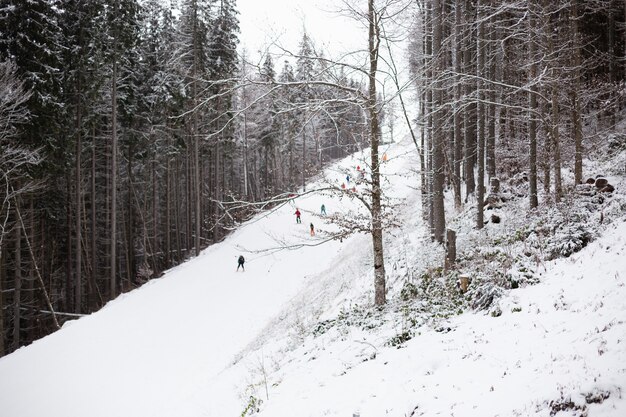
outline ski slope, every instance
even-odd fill
[[[98,312],[68,323],[59,331],[0,359],[0,416],[5,417],[110,417],[239,416],[244,405],[240,396],[241,374],[228,371],[231,364],[245,356],[248,347],[261,337],[269,324],[279,319],[295,298],[309,296],[308,289],[323,284],[336,288],[349,287],[353,269],[346,271],[346,265],[355,266],[366,279],[371,270],[363,265],[363,259],[371,259],[370,236],[355,235],[341,241],[331,241],[318,245],[334,227],[317,215],[323,202],[329,215],[337,212],[352,213],[364,211],[357,200],[334,195],[311,193],[267,213],[261,214],[246,223],[222,242],[206,249],[197,257],[166,272],[164,276],[110,302]],[[413,168],[415,153],[412,143],[405,142],[382,148],[389,157],[382,169],[394,182],[385,185],[388,193],[400,200],[414,191],[410,187],[417,179],[408,171]],[[308,189],[344,182],[347,174],[356,175],[355,166],[367,167],[369,155],[364,152],[349,157],[327,170],[317,183],[309,184]],[[246,256],[246,272],[235,272],[239,254]],[[295,224],[295,206],[302,210],[302,224]],[[314,238],[309,235],[309,222],[314,222],[318,233]]]

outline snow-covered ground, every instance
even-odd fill
[[[512,291],[499,302],[502,315],[496,318],[482,312],[461,314],[434,327],[423,326],[413,338],[394,348],[387,341],[402,331],[402,322],[391,322],[370,331],[358,326],[334,327],[314,335],[311,330],[319,320],[336,317],[356,305],[371,305],[373,289],[370,236],[358,235],[317,245],[335,227],[316,214],[324,202],[329,215],[363,210],[355,199],[312,193],[252,219],[223,241],[141,288],[119,297],[99,312],[67,324],[63,329],[0,360],[0,416],[5,417],[205,417],[235,417],[258,408],[261,417],[352,416],[554,416],[587,415],[626,417],[626,271],[626,223],[614,223],[613,229],[572,257],[547,263],[540,284]],[[388,231],[387,270],[392,288],[403,267],[399,261],[413,256],[401,252],[419,245],[420,227],[416,153],[410,140],[385,147],[389,159],[384,165],[388,180],[384,190],[398,203],[397,214],[404,227]],[[306,189],[341,183],[368,159],[366,153],[350,157],[325,172],[325,177]],[[246,255],[246,272],[235,272],[237,255]],[[295,206],[303,212],[301,224],[295,224]],[[309,236],[309,222],[316,224],[317,236]]]
[[[278,373],[279,385],[270,392],[269,399],[262,409],[261,416],[373,416],[603,416],[622,417],[626,415],[626,271],[626,224],[622,223],[603,237],[572,257],[548,264],[543,283],[516,290],[500,301],[501,317],[493,317],[487,314],[464,314],[448,321],[445,327],[427,328],[399,348],[379,346],[384,333],[372,338],[372,333],[357,329],[324,340],[323,336],[308,341],[293,354],[294,360]],[[561,406],[569,410],[557,413]]]

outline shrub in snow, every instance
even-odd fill
[[[559,415],[562,411],[564,415],[582,417],[588,417],[588,407],[584,404],[578,404],[570,398],[564,398],[562,394],[561,399],[550,401],[549,405],[550,409],[550,416],[554,416]]]
[[[336,320],[334,319],[328,319],[330,320],[326,320],[318,322],[314,327],[312,333],[315,336],[319,336],[323,334],[324,334],[336,324]]]
[[[548,252],[548,261],[560,257],[568,257],[572,254],[579,251],[592,241],[593,237],[593,233],[583,224],[578,223],[574,224],[564,225],[562,229],[557,230],[553,236],[549,238],[547,250]]]
[[[489,313],[491,317],[500,317],[502,314],[502,312],[499,306],[496,305],[491,308]]]
[[[610,397],[610,392],[608,391],[600,390],[597,388],[593,388],[595,389],[591,392],[585,394],[585,400],[587,404],[597,403],[597,404],[601,403],[605,400]]]
[[[260,407],[263,401],[254,396],[251,395],[248,400],[248,402],[245,408],[241,413],[241,417],[244,417],[256,414],[260,411]]]
[[[408,330],[406,330],[401,333],[394,336],[386,343],[390,346],[391,346],[399,348],[407,341],[411,339],[414,335]]]
[[[528,195],[529,189],[529,179],[527,173],[524,172],[520,173],[519,172],[509,179],[508,183],[508,187],[510,191],[511,196],[524,197]]]
[[[418,293],[418,288],[412,283],[406,280],[400,292],[400,299],[404,301],[406,301],[417,298]]]
[[[533,285],[539,282],[538,278],[530,267],[521,265],[517,265],[508,271],[507,275],[510,289],[515,289],[527,285]]]
[[[611,153],[616,153],[622,150],[626,150],[626,134],[622,133],[613,133],[608,135],[608,148]]]
[[[503,288],[499,286],[495,285],[491,282],[486,282],[488,283],[481,284],[475,289],[472,292],[472,297],[471,308],[478,310],[486,310],[490,308],[493,304],[494,300],[502,296],[503,292]]]

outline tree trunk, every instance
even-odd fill
[[[5,276],[4,261],[4,253],[2,244],[2,240],[3,236],[0,236],[0,358],[4,356],[5,352],[5,331],[4,308],[3,281]]]
[[[475,192],[475,179],[474,172],[476,161],[476,147],[477,137],[476,126],[477,128],[476,120],[477,106],[475,100],[472,100],[464,114],[465,139],[464,154],[464,172],[466,187],[466,201],[469,196]],[[475,12],[471,0],[466,0],[465,5],[466,26],[465,35],[464,65],[465,73],[472,74],[475,70],[472,66],[472,39],[471,19]],[[468,81],[465,85],[465,93],[468,98],[472,97],[476,84]]]
[[[127,220],[126,224],[127,228],[126,233],[126,251],[125,255],[126,259],[126,277],[123,281],[123,286],[129,291],[133,286],[135,279],[136,268],[135,265],[135,248],[134,250],[135,232],[135,213],[133,201],[135,192],[134,189],[134,181],[132,169],[134,158],[134,146],[129,141],[128,150],[127,173],[127,184],[128,190],[127,205]]]
[[[558,94],[559,85],[553,80],[551,87],[551,111],[552,117],[550,129],[552,144],[552,148],[553,166],[554,170],[555,202],[560,202],[562,195],[561,168],[560,139],[560,127],[559,129],[560,114]],[[547,36],[548,36],[548,55],[552,56],[554,52],[554,34],[550,30]],[[557,72],[555,63],[550,63],[550,71],[552,79],[556,80]],[[552,28],[551,22],[548,21],[548,28]],[[558,32],[558,27],[554,29]]]
[[[477,210],[476,227],[481,230],[484,226],[483,208],[484,196],[484,184],[485,162],[485,106],[484,101],[485,97],[482,79],[480,78],[484,76],[485,62],[485,58],[484,23],[482,19],[481,1],[479,0],[477,6],[479,21],[478,25],[477,46],[477,65],[476,69],[478,97],[477,128],[478,144],[477,143],[478,152],[477,163],[478,161],[477,181],[476,206]]]
[[[180,154],[175,160],[176,168],[176,179],[178,183],[175,186],[175,195],[176,201],[174,206],[175,208],[175,238],[177,253],[177,262],[181,261],[183,257],[183,251],[181,237],[181,233],[182,229],[181,224],[181,218],[183,210],[181,210],[181,206],[183,199],[181,195],[181,188],[180,184],[181,180],[181,174],[180,170],[181,160]]]
[[[461,66],[462,60],[462,42],[460,29],[462,24],[461,2],[455,3],[455,25],[454,29],[455,45],[455,70],[458,75],[456,77],[456,84],[454,92],[455,107],[454,114],[454,161],[453,172],[454,200],[455,208],[459,211],[462,205],[461,190],[461,164],[463,144],[461,125],[461,109],[462,79],[461,75],[462,70]]]
[[[431,37],[425,36],[426,59],[424,63],[426,66],[426,82],[429,83],[425,86],[426,96],[425,106],[427,117],[427,134],[425,146],[423,148],[425,151],[427,172],[425,185],[428,211],[428,221],[431,238],[434,238],[435,232],[434,225],[433,196],[433,188],[432,147],[434,130],[433,127],[433,88],[432,84],[433,76],[433,68],[432,63],[427,61],[429,58],[432,62],[433,51],[432,32],[432,3],[429,3],[430,8],[425,6],[425,11],[426,33],[430,33]]]
[[[380,36],[379,17],[374,9],[374,0],[368,0],[368,13],[369,35],[368,39],[369,53],[369,68],[368,79],[369,83],[368,94],[368,107],[370,131],[372,179],[372,204],[371,208],[372,222],[372,236],[374,256],[375,296],[375,305],[380,306],[386,303],[386,281],[384,259],[381,195],[379,150],[380,136],[377,102],[376,81]]]
[[[537,138],[536,113],[538,109],[535,82],[536,84],[537,66],[535,58],[535,23],[534,11],[532,8],[532,0],[527,0],[527,6],[528,12],[530,37],[529,42],[529,58],[528,60],[531,64],[529,70],[528,81],[530,85],[530,92],[528,93],[529,107],[528,117],[529,141],[529,205],[531,209],[538,207],[537,176]]]
[[[193,163],[194,199],[194,212],[195,234],[194,241],[195,255],[198,256],[200,252],[201,214],[201,204],[200,159],[199,133],[197,127],[197,111],[194,111],[193,120]],[[197,106],[196,99],[197,90],[196,92],[196,77],[194,73],[193,77],[194,81],[193,87],[194,85],[194,110]]]
[[[543,183],[544,191],[547,200],[550,200],[551,192],[551,157],[550,159],[552,143],[550,129],[546,120],[542,121],[543,139],[543,155],[542,153]],[[543,115],[546,114],[546,104],[544,100],[539,101],[539,113]]]
[[[15,255],[14,259],[15,265],[14,288],[13,297],[13,325],[12,346],[11,350],[14,351],[20,347],[21,314],[22,267],[21,252],[22,229],[20,224],[16,224],[15,231]]]
[[[433,130],[432,134],[433,140],[433,193],[432,197],[433,203],[433,209],[434,237],[437,242],[443,243],[445,238],[445,212],[443,191],[445,178],[444,173],[444,156],[443,119],[441,115],[443,110],[443,94],[441,82],[438,77],[442,72],[442,35],[443,25],[442,6],[440,0],[433,0],[433,57],[434,61],[433,102]]]
[[[77,108],[77,113],[76,128],[77,132],[75,164],[75,202],[76,206],[75,221],[75,235],[76,239],[75,246],[76,257],[75,262],[75,312],[81,314],[82,296],[82,229],[81,225],[82,209],[82,175],[81,162],[82,144],[81,121],[81,96],[80,75],[78,81]]]
[[[150,258],[153,272],[159,270],[159,264],[157,254],[157,248],[161,247],[159,236],[159,211],[157,208],[159,205],[157,189],[157,173],[156,175],[157,168],[156,155],[154,155],[151,164],[152,169],[151,171],[152,193],[151,201],[152,221],[152,232],[151,230],[152,237],[148,241],[150,246],[150,250],[146,255],[145,263],[148,262],[148,256]]]
[[[559,122],[560,116],[558,96],[558,88],[555,84],[552,88],[552,139],[553,143],[552,147],[554,162],[554,172],[555,194],[555,202],[560,202],[563,194],[562,186],[561,167],[560,137],[559,128]]]
[[[617,114],[619,107],[619,101],[617,92],[619,87],[617,84],[617,65],[616,63],[617,59],[615,45],[616,21],[614,0],[608,0],[608,28],[607,32],[608,38],[608,69],[611,88],[608,93],[609,102],[612,103],[607,110],[609,113],[609,129],[614,129],[617,121]]]
[[[425,123],[422,122],[420,132],[420,146],[422,151],[420,155],[420,164],[421,168],[420,177],[420,184],[422,208],[422,219],[427,220],[429,216],[430,209],[428,197],[428,177],[429,167],[427,163],[428,157],[428,151],[426,147],[426,128]],[[420,103],[420,113],[423,119],[425,117],[427,109],[426,103],[427,95],[424,91],[422,91]]]
[[[117,242],[117,150],[117,61],[117,57],[114,57],[112,79],[112,87],[111,104],[112,120],[111,124],[112,128],[111,147],[111,182],[110,187],[111,193],[110,208],[111,227],[110,246],[110,299],[114,299],[117,294],[117,281],[116,276],[117,254],[116,250]]]
[[[578,27],[578,0],[572,0],[571,12],[572,32],[572,37],[574,40],[573,65],[574,76],[572,89],[570,94],[571,100],[572,136],[574,137],[575,147],[574,178],[575,184],[579,184],[583,182],[582,173],[582,157],[583,153],[582,136],[582,129],[580,103],[578,93],[581,89],[581,78],[580,74],[581,62],[581,40]]]
[[[486,153],[486,167],[488,178],[492,178],[496,176],[496,157],[495,153],[496,147],[496,140],[495,127],[496,123],[495,91],[495,87],[490,87],[488,95],[489,102],[486,106],[487,126]],[[489,39],[489,43],[488,47],[491,64],[488,69],[488,76],[490,80],[496,80],[496,69],[495,44],[496,40],[495,31],[495,17],[490,18]],[[490,6],[494,7],[494,1],[490,0]],[[482,62],[486,65],[485,61]]]
[[[27,343],[35,339],[34,331],[36,323],[35,319],[36,305],[34,293],[35,287],[35,272],[37,268],[35,255],[31,247],[37,247],[36,242],[35,211],[35,199],[32,193],[29,197],[28,224],[28,229],[24,231],[26,242],[32,242],[28,245],[31,262],[28,271],[28,276],[23,287],[23,304],[26,308],[24,315],[23,313],[26,332],[26,339]]]
[[[244,184],[243,195],[247,200],[249,195],[248,192],[248,154],[247,131],[247,123],[246,114],[244,110],[243,115],[243,178]],[[243,105],[244,109],[247,105],[244,100]],[[245,87],[243,95],[245,101]]]
[[[447,270],[454,269],[456,262],[456,231],[449,229],[447,229],[446,234],[446,248],[445,269]]]
[[[72,204],[71,200],[72,196],[71,189],[71,174],[68,170],[65,176],[66,191],[65,200],[66,217],[67,221],[66,225],[67,229],[66,234],[67,238],[66,241],[65,266],[65,291],[66,295],[64,298],[64,307],[66,311],[72,311],[73,307],[72,300],[74,295],[73,284],[74,284],[72,270],[73,267],[72,262],[74,259],[72,252],[73,248],[72,243],[73,230],[72,229]],[[25,234],[29,233],[24,229]]]
[[[166,202],[165,206],[165,215],[164,219],[165,223],[165,267],[168,268],[172,265],[171,256],[172,247],[171,242],[171,166],[171,159],[169,155],[170,141],[170,137],[168,134],[166,146],[167,152],[166,156],[165,179],[166,186],[165,195]]]
[[[97,282],[98,261],[97,250],[97,229],[96,196],[96,143],[95,128],[92,132],[91,175],[91,271],[90,275],[91,279],[91,289],[89,297],[89,310],[96,308],[96,293],[98,293]]]

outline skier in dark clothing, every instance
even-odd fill
[[[237,270],[238,271],[240,267],[245,271],[245,269],[244,264],[245,260],[243,256],[244,255],[240,255],[238,259],[238,263]]]
[[[297,223],[301,223],[301,213],[297,208],[295,213],[296,217],[296,221]]]
[[[315,236],[315,232],[313,223],[310,223],[310,234],[311,236]]]

